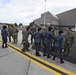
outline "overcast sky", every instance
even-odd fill
[[[30,22],[34,20],[35,19],[36,19],[40,17],[42,13],[44,13],[45,4],[45,0],[0,0],[0,22],[7,23],[23,23],[24,25],[28,25],[29,23]],[[56,14],[69,10],[76,8],[76,0],[47,0],[46,3],[46,11],[50,11],[52,13],[56,15]]]

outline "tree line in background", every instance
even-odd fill
[[[14,24],[16,27],[20,27],[24,25],[22,23],[16,24],[18,23],[14,23]],[[10,23],[7,23],[5,24],[9,26],[10,24],[12,26],[13,24],[12,23],[8,24]]]
[[[14,26],[18,27],[24,26],[22,23],[16,24],[18,23],[6,23],[7,26],[12,25],[10,26],[16,25]],[[35,21],[33,21],[29,23],[30,24],[25,26],[30,26],[30,27],[33,26],[34,22]]]

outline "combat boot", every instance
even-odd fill
[[[61,65],[62,64],[64,63],[64,62],[62,58],[60,60]]]
[[[25,52],[24,48],[23,50],[22,48],[22,52]]]
[[[1,47],[4,48],[4,46]]]
[[[43,56],[47,56],[44,52]]]
[[[53,60],[55,60],[55,56],[53,56]]]
[[[47,58],[51,58],[51,57],[48,53]]]
[[[39,52],[36,52],[36,56],[41,56]]]

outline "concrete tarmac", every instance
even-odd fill
[[[27,60],[27,59],[20,55],[8,48],[4,49],[6,48],[2,49],[1,47],[1,43],[0,46],[0,75],[26,75],[27,70],[28,66],[29,60]],[[60,64],[59,61],[59,60],[57,57],[55,61],[52,60],[52,57],[48,59],[47,58],[42,56],[43,55],[41,52],[41,56],[39,58],[44,60],[48,62],[58,66],[70,72],[75,73],[75,75],[76,75],[76,64],[71,63],[66,61],[65,62],[64,64]],[[28,75],[53,75],[53,73],[51,73],[48,71],[44,69],[40,66],[38,66],[38,65],[33,63],[32,61],[30,64],[30,67]],[[22,39],[21,41],[22,38],[21,33],[23,32],[19,31],[18,44],[16,45],[17,44],[12,44],[13,40],[13,38],[11,44],[21,49],[22,47],[21,43]],[[35,50],[33,49],[31,49],[31,47],[28,49],[32,50],[32,53],[35,57]],[[31,53],[31,51],[28,52]],[[30,41],[30,38],[29,39]]]

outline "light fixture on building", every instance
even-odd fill
[[[75,28],[70,30],[75,31],[76,31],[76,21],[75,24]]]

